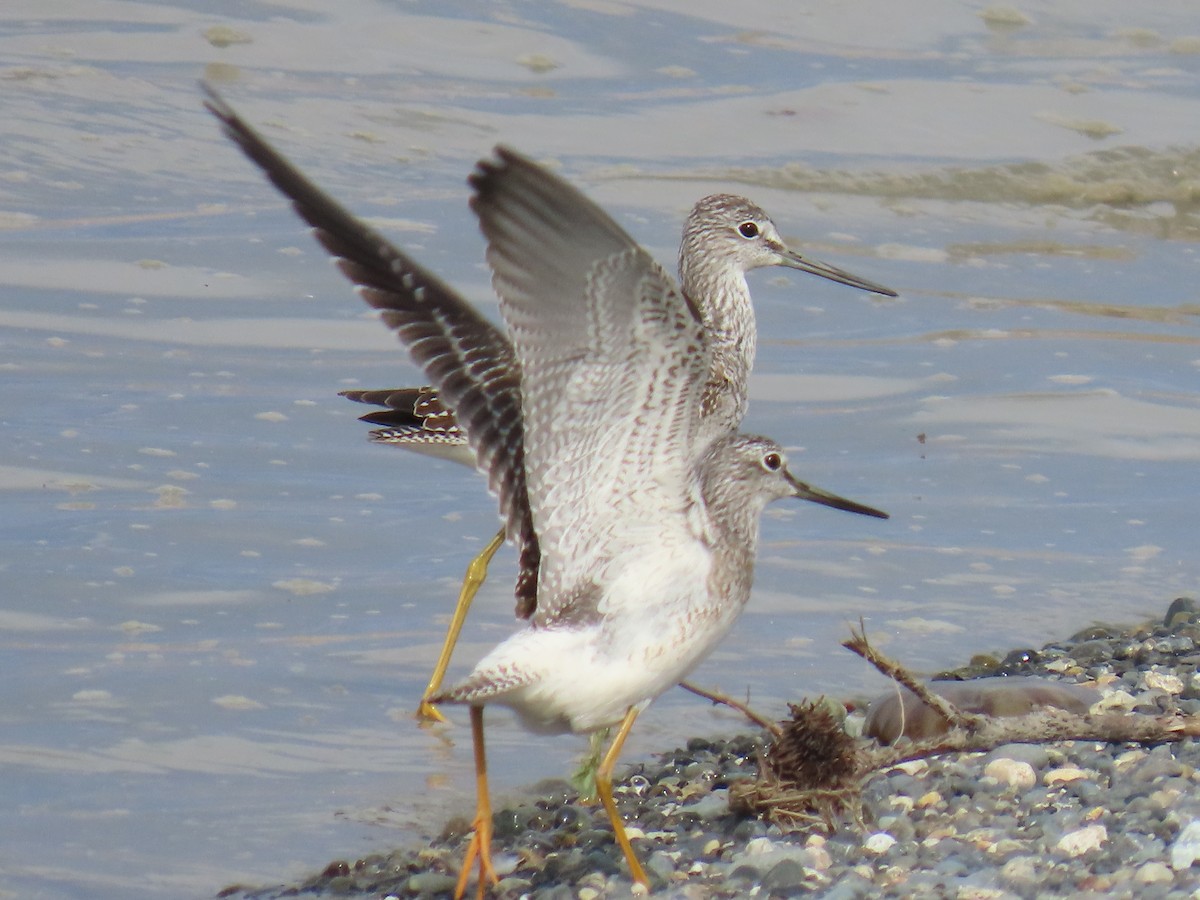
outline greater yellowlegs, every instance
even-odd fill
[[[226,133],[290,200],[368,303],[377,308],[462,421],[480,467],[487,472],[514,537],[540,547],[535,610],[521,629],[482,660],[466,680],[433,699],[470,704],[479,796],[474,833],[455,893],[461,897],[478,857],[480,894],[496,877],[490,861],[491,817],[487,789],[482,709],[489,702],[510,706],[535,731],[589,731],[621,723],[597,775],[597,789],[635,881],[648,885],[612,796],[611,776],[622,745],[640,711],[705,657],[732,625],[749,597],[760,514],[770,500],[791,496],[882,519],[886,514],[799,482],[788,472],[783,449],[771,440],[717,428],[703,414],[713,353],[699,310],[664,271],[601,210],[567,184],[509,149],[480,164],[470,182],[511,343],[500,330],[430,273],[356,219],[304,178],[210,90],[208,108],[222,121]]]
[[[714,194],[698,200],[685,221],[678,259],[681,291],[698,312],[711,353],[701,408],[703,425],[717,433],[739,427],[748,403],[747,381],[755,353],[757,327],[745,273],[757,268],[772,266],[787,267],[876,294],[896,297],[893,290],[787,248],[769,214],[747,199],[731,194]],[[359,418],[377,427],[371,434],[372,440],[474,466],[476,458],[452,412],[432,387],[344,391],[348,399],[383,407]],[[443,719],[429,699],[440,687],[472,599],[485,578],[488,564],[503,542],[503,530],[469,564],[443,647],[417,712],[420,719]],[[518,604],[517,615],[525,619],[533,612],[534,598],[525,597]]]

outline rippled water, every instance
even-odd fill
[[[1190,3],[1024,3],[1025,26],[1005,26],[971,6],[881,1],[801,10],[784,4],[550,2],[453,12],[436,3],[153,4],[8,2],[0,11],[0,364],[2,396],[0,691],[0,891],[23,897],[207,896],[229,882],[293,878],[332,858],[396,844],[468,808],[470,750],[463,721],[438,736],[410,722],[464,564],[495,529],[494,506],[472,474],[368,443],[340,389],[408,384],[418,377],[289,213],[201,112],[195,81],[205,75],[311,175],[480,303],[493,303],[462,179],[498,140],[559,164],[664,261],[672,260],[683,213],[704,192],[742,190],[771,210],[785,235],[815,254],[903,292],[891,303],[778,271],[752,276],[762,338],[747,427],[782,439],[804,477],[893,513],[886,523],[777,504],[767,515],[756,594],[741,624],[694,678],[777,713],[800,694],[854,695],[880,686],[838,643],[861,616],[874,640],[923,670],[1063,635],[1098,620],[1137,620],[1198,586],[1194,501],[1200,490],[1200,308],[1197,241],[1200,41]],[[489,746],[499,792],[569,768],[581,740],[530,738],[496,713]],[[634,756],[741,723],[676,690],[644,716],[627,752]],[[458,656],[458,672],[510,629],[511,554],[499,557]]]

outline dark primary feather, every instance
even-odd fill
[[[452,411],[446,408],[436,390],[431,385],[411,388],[353,390],[341,391],[339,395],[356,402],[377,406],[384,408],[360,416],[358,420],[371,424],[394,429],[416,429],[449,433],[458,431],[458,424]]]
[[[465,429],[481,470],[488,476],[490,489],[497,495],[510,539],[517,543],[520,559],[516,591],[518,616],[529,617],[536,604],[536,583],[540,555],[526,496],[519,369],[506,335],[441,281],[357,219],[310,182],[233,111],[209,85],[203,85],[208,110],[221,121],[225,133],[292,203],[295,210],[313,229],[316,238],[337,260],[340,268],[398,336]]]

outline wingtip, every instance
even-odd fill
[[[534,170],[540,173],[544,172],[544,168],[527,155],[506,144],[501,143],[494,146],[491,155],[477,161],[475,169],[468,178],[468,183],[477,194],[486,193],[494,179],[501,177],[507,172],[514,169]]]
[[[501,177],[516,164],[529,163],[529,159],[503,143],[493,147],[492,154],[478,160],[474,170],[467,179],[474,193],[470,203],[474,204],[476,197],[486,196],[497,178]]]
[[[224,124],[228,127],[237,121],[237,115],[212,84],[206,80],[202,79],[198,81],[199,89],[204,97],[203,106]]]

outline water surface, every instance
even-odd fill
[[[695,198],[718,189],[745,192],[773,212],[784,234],[815,254],[903,292],[890,303],[784,272],[752,276],[762,338],[747,427],[784,441],[803,477],[892,513],[887,523],[779,504],[767,513],[756,592],[745,618],[694,678],[781,715],[787,700],[823,692],[845,697],[879,689],[881,680],[837,644],[861,617],[874,640],[923,671],[959,664],[971,654],[1040,643],[1095,622],[1139,620],[1198,585],[1194,515],[1200,442],[1197,222],[1200,42],[1189,3],[1023,4],[1026,25],[1002,25],[981,6],[876,2],[808,10],[774,4],[553,2],[453,11],[428,3],[111,3],[7,4],[0,12],[0,229],[0,369],[3,373],[0,658],[6,688],[0,695],[0,889],[24,898],[209,896],[229,882],[265,883],[431,832],[469,805],[470,750],[462,715],[441,735],[418,731],[410,721],[464,565],[496,528],[494,505],[470,472],[369,444],[338,389],[409,384],[419,377],[274,193],[224,140],[200,106],[195,80],[204,75],[318,181],[482,305],[495,309],[463,181],[474,161],[502,140],[562,168],[664,261],[673,260],[681,219]],[[500,793],[569,767],[581,740],[530,738],[496,713],[489,746]],[[632,757],[741,723],[676,690],[644,716],[626,752]],[[459,672],[511,629],[512,554],[499,556],[456,659]]]

